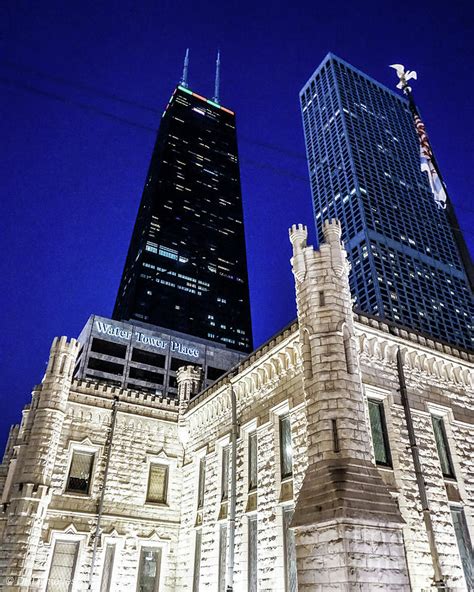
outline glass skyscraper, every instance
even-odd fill
[[[113,319],[140,321],[221,343],[230,348],[246,352],[253,350],[240,177],[234,112],[191,91],[187,86],[179,85],[174,92],[162,117],[113,313]]]
[[[341,221],[345,246],[351,263],[350,282],[356,309],[384,318],[455,345],[469,349],[473,347],[473,300],[466,273],[454,235],[445,212],[436,205],[426,174],[420,170],[420,146],[407,99],[387,88],[332,54],[328,54],[300,92],[300,99],[309,171],[317,230],[321,241],[321,226],[324,219],[337,218]]]

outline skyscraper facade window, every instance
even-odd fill
[[[300,97],[309,172],[317,228],[320,233],[323,219],[338,218],[341,222],[345,244],[351,264],[350,281],[356,309],[384,318],[461,347],[473,348],[472,322],[474,309],[472,295],[453,231],[445,212],[436,205],[427,176],[420,168],[420,149],[412,115],[406,98],[385,87],[334,55],[329,54],[301,90]]]
[[[218,342],[230,348],[246,352],[252,349],[249,294],[235,115],[232,111],[191,91],[187,86],[181,84],[175,90],[162,117],[113,313],[115,320],[136,320]]]

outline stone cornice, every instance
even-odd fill
[[[190,421],[191,432],[200,427],[203,422],[211,421],[230,411],[230,402],[229,385],[235,388],[239,405],[258,391],[260,396],[272,390],[283,376],[293,375],[301,370],[302,363],[298,324],[296,320],[255,351],[215,383],[191,400],[185,415]],[[428,338],[416,332],[412,332],[377,319],[354,312],[355,328],[360,354],[377,362],[396,363],[396,352],[400,346],[407,369],[416,369],[436,379],[451,383],[453,387],[472,388],[474,383],[473,366],[474,356],[468,352]]]

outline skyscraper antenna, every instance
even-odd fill
[[[220,51],[218,49],[216,63],[215,85],[213,100],[215,103],[220,104]]]
[[[182,76],[180,81],[180,85],[186,88],[188,88],[188,76],[189,54],[189,48],[187,48],[184,60]]]

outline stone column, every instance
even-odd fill
[[[178,434],[180,439],[184,446],[187,442],[189,436],[184,418],[184,414],[191,398],[199,392],[201,385],[201,381],[202,373],[201,368],[190,365],[188,366],[183,366],[179,368],[176,375],[178,387],[179,414],[178,419]]]
[[[305,401],[307,418],[308,466],[296,504],[292,525],[295,533],[299,591],[362,591],[389,590],[396,592],[409,590],[402,535],[402,520],[399,510],[372,461],[369,432],[365,417],[363,392],[353,325],[352,303],[348,280],[349,265],[340,239],[341,231],[340,224],[333,220],[325,223],[323,229],[325,241],[318,251],[306,245],[307,229],[303,225],[294,226],[288,231],[293,248],[292,266],[295,279],[300,338],[302,345]]]
[[[6,510],[7,517],[0,550],[0,584],[5,584],[10,592],[16,592],[29,590],[36,552],[40,539],[45,511],[51,498],[51,480],[62,430],[75,362],[80,345],[73,338],[69,343],[65,337],[54,338],[46,372],[42,382],[36,393],[30,413],[30,429],[25,432],[25,440],[21,442],[9,500]]]

